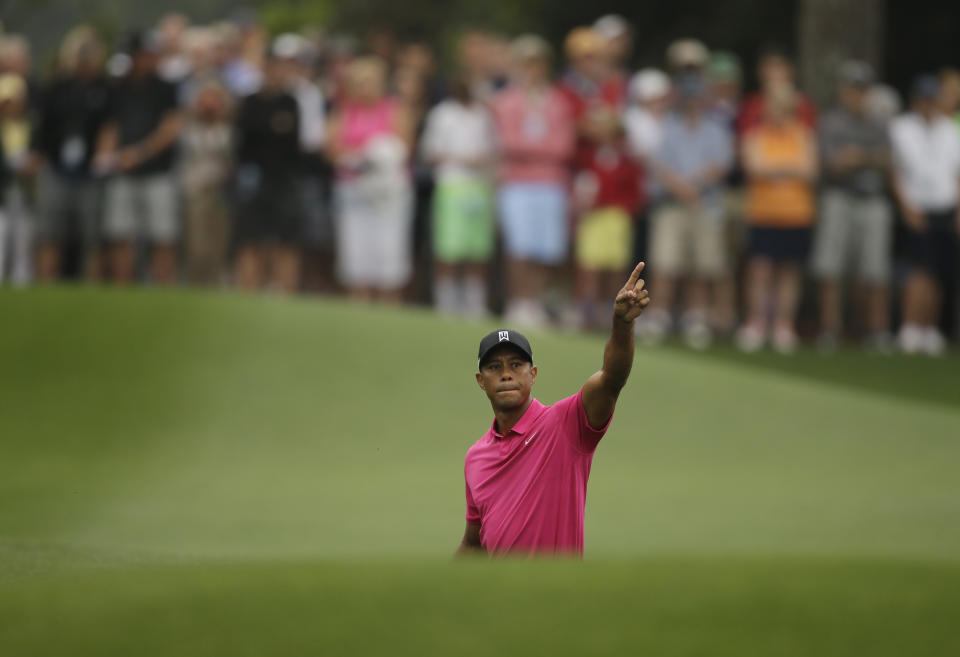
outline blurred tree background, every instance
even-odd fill
[[[741,56],[747,68],[747,85],[753,85],[752,66],[758,51],[768,44],[776,44],[798,53],[803,84],[821,98],[830,92],[825,73],[841,58],[853,55],[870,60],[894,85],[904,90],[915,73],[960,63],[960,23],[956,7],[934,0],[727,0],[721,3],[702,0],[641,1],[539,0],[448,0],[442,3],[427,0],[251,0],[243,6],[229,0],[0,0],[0,18],[8,30],[28,35],[43,65],[66,28],[80,21],[96,25],[112,40],[129,27],[149,25],[165,12],[180,11],[201,22],[254,12],[273,33],[309,25],[360,35],[373,28],[390,29],[400,38],[426,40],[439,49],[445,62],[450,62],[454,38],[466,27],[482,27],[511,35],[527,31],[542,33],[559,47],[565,34],[576,25],[587,24],[603,13],[620,13],[636,26],[635,65],[660,65],[668,42],[682,36],[696,36],[715,49],[731,50]]]

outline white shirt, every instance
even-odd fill
[[[305,78],[297,78],[292,87],[291,92],[297,102],[300,115],[300,123],[299,142],[302,149],[308,153],[317,152],[323,147],[325,139],[325,112],[323,95],[318,85]]]
[[[631,106],[624,113],[623,117],[628,146],[631,154],[638,159],[647,160],[653,157],[658,151],[663,129],[663,117],[658,117],[641,106]]]
[[[952,121],[941,115],[928,122],[916,113],[908,113],[897,118],[892,122],[890,130],[894,157],[894,169],[902,191],[907,201],[921,211],[935,211],[951,209],[956,206],[960,195],[960,132]]]
[[[457,162],[445,162],[445,158],[466,159],[493,159],[495,144],[495,136],[492,120],[487,109],[477,102],[466,106],[457,101],[448,99],[440,103],[429,112],[421,144],[424,156],[429,160],[439,160],[440,164],[436,168],[436,180],[456,180],[484,178],[489,176],[490,167],[469,167]]]

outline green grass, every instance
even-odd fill
[[[469,325],[414,311],[385,311],[330,302],[182,292],[50,288],[0,294],[0,653],[14,655],[421,654],[946,655],[960,651],[952,621],[960,605],[960,359],[881,358],[850,351],[829,359],[808,351],[791,358],[768,354],[746,357],[721,347],[703,356],[675,348],[640,349],[614,421],[594,460],[587,505],[586,562],[449,564],[463,527],[462,455],[490,424],[489,406],[473,381],[476,341],[491,325]],[[532,333],[540,376],[534,393],[547,404],[573,392],[599,364],[603,341],[599,337]]]

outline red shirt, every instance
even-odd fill
[[[582,555],[586,490],[594,450],[610,425],[597,431],[589,426],[580,392],[546,407],[535,399],[515,426],[504,435],[497,432],[495,420],[489,431],[469,449],[465,459],[466,521],[470,524],[480,524],[480,542],[490,555],[547,553],[554,554]]]
[[[632,214],[641,207],[643,200],[643,175],[641,167],[628,155],[624,147],[603,147],[590,144],[582,149],[578,155],[577,169],[578,175],[585,173],[591,176],[596,187],[596,194],[592,204],[592,208],[603,208],[616,207]]]

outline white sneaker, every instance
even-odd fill
[[[750,324],[746,324],[739,329],[736,335],[736,341],[738,348],[747,353],[754,353],[762,349],[766,342],[767,337],[764,331]]]
[[[711,330],[707,323],[692,323],[685,327],[684,334],[684,338],[687,345],[693,349],[702,350],[708,348],[712,343],[713,335]]]
[[[665,338],[668,332],[670,325],[670,317],[668,313],[661,309],[651,311],[645,314],[635,325],[635,333],[637,338],[648,344],[660,344]]]
[[[928,326],[923,331],[923,340],[922,349],[924,353],[930,356],[938,357],[943,355],[946,349],[946,342],[944,337],[936,327]]]
[[[922,328],[914,324],[904,324],[901,328],[898,337],[898,343],[901,350],[906,354],[912,355],[920,353],[925,348],[925,333]]]
[[[779,353],[787,355],[795,352],[798,344],[798,336],[791,328],[785,327],[779,327],[774,331],[772,341],[775,350]]]

